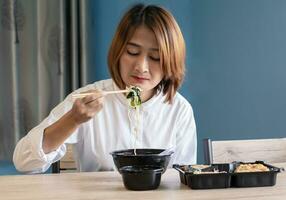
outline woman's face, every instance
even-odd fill
[[[163,77],[163,72],[160,66],[160,59],[158,45],[157,41],[153,32],[145,26],[139,26],[136,30],[134,34],[128,43],[120,59],[120,64],[119,68],[121,77],[124,82],[127,86],[131,86],[130,85],[139,87],[143,90],[141,98],[143,102],[149,99],[153,96],[154,92],[154,88],[159,84]]]

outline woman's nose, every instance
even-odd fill
[[[142,56],[142,57],[138,59],[136,63],[135,68],[138,72],[143,73],[149,72],[149,64],[147,58],[144,56]]]

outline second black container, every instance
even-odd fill
[[[245,172],[235,173],[235,171],[232,175],[231,186],[234,187],[255,187],[272,186],[276,184],[276,179],[277,175],[282,169],[273,166],[265,163],[262,161],[255,161],[257,162],[246,163],[242,162],[238,162],[234,165],[238,166],[241,164],[261,164],[265,166],[269,169],[269,171],[257,172]]]
[[[163,168],[162,167],[150,166],[125,166],[121,168],[120,169],[124,185],[127,189],[132,190],[151,190],[156,189],[159,187],[163,170]]]

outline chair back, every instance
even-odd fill
[[[286,162],[286,138],[277,138],[273,139],[263,139],[241,140],[235,140],[213,141],[210,139],[204,139],[204,152],[205,160],[206,164],[215,163],[227,163],[235,161],[251,162],[259,160],[264,161],[268,163],[277,163]]]
[[[75,172],[76,170],[76,164],[73,155],[73,145],[71,144],[66,144],[67,150],[65,155],[61,160],[56,162],[52,164],[52,173],[72,172]]]

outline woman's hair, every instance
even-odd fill
[[[185,72],[185,42],[180,29],[176,21],[170,12],[161,7],[152,5],[146,6],[143,4],[136,4],[124,15],[118,27],[113,39],[109,50],[108,61],[109,70],[113,79],[118,87],[124,90],[126,86],[120,75],[119,66],[120,58],[124,51],[128,42],[129,42],[135,31],[139,26],[144,25],[154,32],[159,47],[160,63],[164,75],[162,80],[155,89],[158,91],[163,91],[163,93],[166,97],[165,102],[172,103],[174,95],[180,86],[183,80]]]

